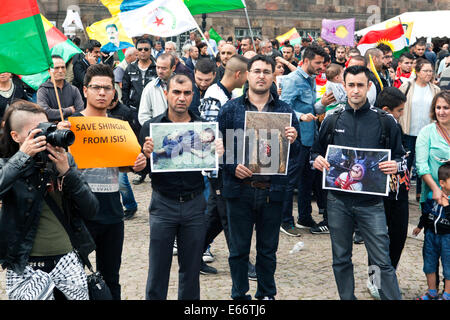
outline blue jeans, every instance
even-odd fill
[[[300,151],[297,156],[290,158],[288,170],[288,183],[286,187],[286,197],[282,207],[282,223],[294,223],[293,212],[293,201],[294,189],[298,188],[298,222],[307,222],[312,219],[311,216],[312,211],[311,200],[311,195],[314,179],[314,173],[309,163],[310,157],[310,151],[311,147],[302,146]]]
[[[136,201],[135,200],[134,195],[129,182],[128,177],[126,173],[120,172],[119,175],[119,190],[122,198],[122,202],[126,210],[132,210],[137,209],[138,205]]]
[[[439,258],[441,259],[443,268],[443,274],[445,279],[450,279],[450,234],[441,234],[441,235],[433,233],[434,232],[430,230],[426,230],[423,248],[423,257],[424,263],[423,272],[426,274],[436,273],[436,270],[438,270],[439,262]]]
[[[249,289],[248,268],[249,256],[253,231],[256,224],[256,255],[257,291],[254,298],[260,299],[266,296],[274,297],[276,294],[276,288],[274,276],[276,267],[276,253],[278,248],[279,236],[279,230],[281,223],[281,202],[273,201],[268,198],[270,191],[253,188],[249,186],[243,185],[241,190],[242,192],[240,198],[226,198],[230,244],[230,249],[229,262],[232,280],[232,286],[231,297],[236,300],[241,299],[251,299],[251,295],[246,295]]]
[[[369,258],[372,264],[371,269],[375,271],[374,278],[379,289],[381,299],[386,300],[401,300],[401,295],[394,267],[391,265],[391,261],[389,255],[389,239],[383,202],[381,198],[373,203],[361,203],[357,195],[351,196],[345,195],[336,195],[337,192],[328,192],[327,199],[328,226],[330,231],[330,235],[332,247],[333,263],[333,270],[340,298],[343,300],[355,300],[354,289],[354,276],[352,258],[353,234],[355,223],[357,224],[367,250]]]

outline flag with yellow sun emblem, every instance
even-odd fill
[[[352,19],[334,20],[322,19],[322,25],[321,38],[328,42],[333,43],[340,45],[354,47],[354,40],[355,18],[350,18]]]

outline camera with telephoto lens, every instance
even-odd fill
[[[55,147],[62,147],[66,149],[75,142],[75,135],[71,130],[65,129],[57,129],[57,125],[53,123],[47,122],[42,122],[34,129],[41,129],[42,131],[36,134],[35,137],[36,138],[40,136],[46,136],[46,142],[50,144]],[[48,159],[48,151],[44,151],[36,154],[35,159],[36,163],[41,164],[45,164]]]

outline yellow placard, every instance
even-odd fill
[[[141,151],[140,145],[135,135],[128,122],[112,118],[104,117],[69,117],[68,119],[71,124],[71,130],[75,135],[75,141],[73,145],[68,148],[73,157],[79,169],[88,168],[119,167],[126,166],[133,166],[138,155]]]

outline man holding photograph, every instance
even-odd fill
[[[243,142],[244,138],[243,133],[246,111],[292,113],[292,125],[285,128],[285,134],[292,145],[291,153],[298,152],[300,148],[299,129],[298,121],[289,105],[281,101],[276,94],[272,94],[270,90],[274,78],[275,62],[268,56],[256,55],[248,63],[248,88],[241,97],[231,100],[220,109],[218,119],[219,127],[224,139],[224,144],[229,140],[224,161],[223,178],[223,196],[226,201],[230,242],[230,251],[229,262],[233,285],[231,295],[232,299],[252,299],[247,293],[249,289],[248,264],[253,230],[256,224],[256,268],[258,287],[255,297],[259,299],[268,299],[273,300],[276,294],[276,287],[274,277],[281,219],[281,212],[287,176],[283,175],[253,175],[252,171],[243,165]],[[278,154],[271,157],[271,161],[278,163]]]
[[[174,241],[176,236],[178,245],[179,281],[178,296],[179,300],[200,300],[200,289],[199,278],[205,233],[205,214],[206,202],[203,195],[204,185],[204,178],[200,171],[183,171],[185,172],[151,173],[152,197],[149,210],[150,214],[150,230],[149,267],[146,291],[146,300],[165,300],[167,296],[172,258]],[[149,137],[150,129],[150,123],[185,123],[201,121],[203,120],[188,110],[193,98],[193,84],[191,79],[184,75],[176,75],[168,80],[166,95],[169,108],[162,114],[145,122],[140,133],[140,141],[143,146],[143,151],[148,159],[154,150],[153,138]],[[223,153],[223,145],[221,139],[214,139],[216,151],[220,157]]]
[[[328,226],[330,231],[333,257],[333,269],[339,293],[341,299],[346,300],[356,299],[354,292],[354,279],[352,258],[352,239],[355,223],[357,223],[367,249],[369,259],[374,265],[369,267],[375,272],[370,280],[376,280],[382,299],[397,300],[401,299],[397,278],[389,257],[389,241],[382,197],[375,195],[349,193],[329,190],[327,198]],[[370,71],[366,67],[354,66],[346,69],[343,77],[348,99],[345,109],[337,110],[323,121],[319,134],[319,138],[315,142],[312,149],[312,157],[314,161],[314,168],[321,171],[330,169],[330,164],[324,157],[329,144],[355,148],[390,149],[393,160],[380,162],[379,169],[386,174],[395,174],[398,168],[396,160],[400,162],[404,152],[401,142],[401,133],[396,124],[395,120],[381,110],[371,106],[367,99],[367,94],[371,85],[369,81]]]

